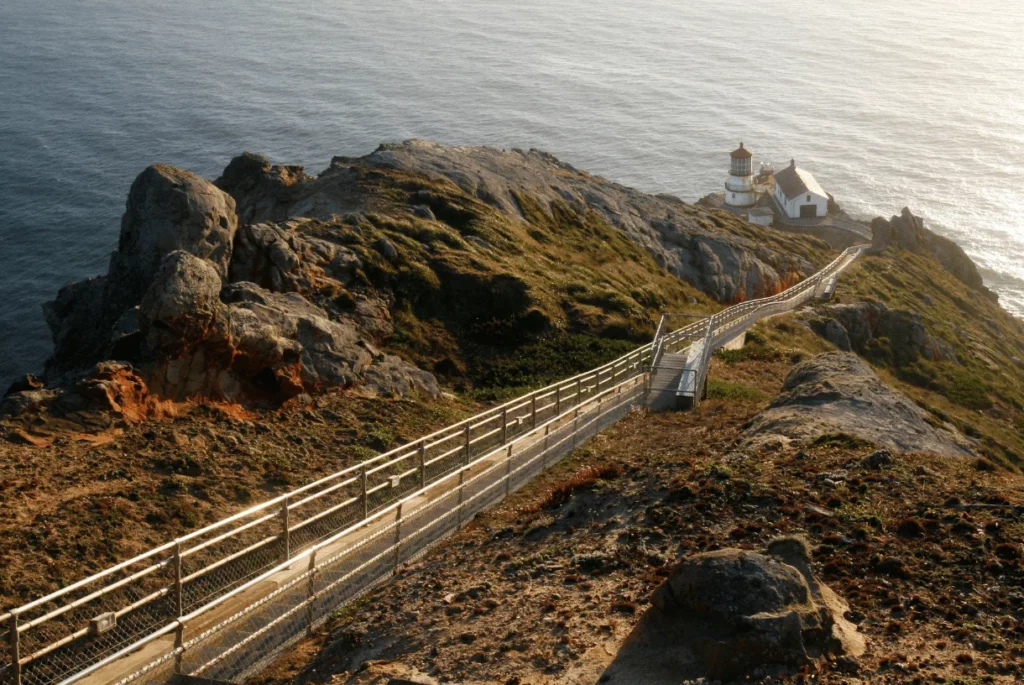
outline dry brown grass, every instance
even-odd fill
[[[592,488],[600,481],[612,480],[622,475],[623,469],[621,465],[616,463],[606,463],[600,465],[588,466],[576,471],[569,479],[554,486],[537,505],[537,509],[556,509],[569,501],[576,491]]]

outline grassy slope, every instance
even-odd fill
[[[711,313],[722,306],[659,267],[649,254],[593,211],[578,212],[561,202],[548,209],[526,194],[515,196],[525,221],[513,219],[450,182],[397,171],[361,171],[361,182],[373,212],[345,237],[364,260],[363,287],[389,288],[396,297],[396,333],[387,343],[393,350],[457,385],[508,393],[509,389],[540,384],[593,367],[649,339],[661,312]],[[702,227],[724,235],[756,239],[775,248],[800,255],[818,265],[827,262],[831,253],[817,240],[758,230],[731,215],[681,205]],[[385,261],[372,245],[383,236],[399,247],[400,262]],[[428,204],[438,221],[414,217],[409,211],[410,204]]]
[[[1004,465],[1024,466],[1024,373],[1018,361],[1024,354],[1024,325],[1000,308],[998,304],[967,288],[939,266],[933,259],[914,254],[889,252],[882,256],[863,258],[841,279],[836,294],[838,302],[877,300],[883,302],[890,308],[919,313],[929,333],[942,338],[955,348],[961,364],[922,359],[901,367],[893,359],[887,341],[881,340],[868,355],[868,359],[888,381],[911,397],[940,421],[951,421],[967,434],[982,441],[981,450],[987,457]]]
[[[474,402],[456,399],[425,402],[397,399],[368,399],[337,391],[317,399],[314,405],[250,415],[249,420],[201,407],[170,420],[131,427],[109,444],[96,446],[63,438],[47,449],[0,442],[0,509],[10,513],[0,521],[0,603],[3,610],[56,589],[225,516],[475,413],[481,407]]]

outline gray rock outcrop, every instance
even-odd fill
[[[850,304],[838,304],[818,307],[808,318],[808,322],[813,330],[841,350],[866,354],[872,342],[884,339],[892,356],[892,363],[897,366],[904,366],[922,358],[933,361],[959,362],[956,351],[951,344],[939,337],[930,334],[918,314],[889,308],[882,302],[861,302]]]
[[[374,293],[344,294],[361,264],[356,254],[341,244],[301,234],[308,220],[239,226],[235,200],[223,190],[191,173],[163,164],[147,168],[133,183],[122,222],[119,249],[112,257],[109,274],[66,286],[44,309],[54,340],[54,352],[47,365],[47,385],[68,388],[94,373],[96,364],[110,359],[130,362],[142,385],[157,397],[178,400],[196,396],[233,400],[251,399],[279,402],[302,393],[363,383],[367,390],[381,394],[439,394],[435,378],[397,357],[383,353],[374,345],[393,331],[387,305]],[[289,167],[262,184],[272,186],[268,199],[280,198],[281,190],[307,178]],[[247,156],[233,162],[224,178],[248,180],[247,173],[265,168],[261,159]],[[24,389],[35,394],[12,398],[7,407],[31,408],[54,399],[45,389]],[[306,297],[318,293],[333,307],[329,313]],[[331,303],[341,293],[342,305]],[[257,183],[254,192],[268,189]]]
[[[107,275],[71,284],[62,288],[55,300],[44,305],[44,313],[54,339],[54,352],[47,364],[47,380],[52,381],[102,360],[136,356],[139,341],[136,309],[157,273],[165,256],[177,250],[182,250],[208,261],[220,279],[226,277],[238,224],[234,200],[209,182],[189,172],[161,164],[149,167],[138,176],[132,185],[122,220],[118,250],[113,254]]]
[[[872,251],[878,253],[891,248],[932,256],[960,281],[994,301],[998,297],[985,286],[976,266],[959,245],[949,239],[938,235],[925,227],[923,220],[912,213],[909,208],[904,208],[899,216],[894,216],[888,221],[880,217],[873,220],[871,226],[873,236],[872,243]]]
[[[932,425],[924,411],[905,396],[884,385],[868,364],[852,353],[835,352],[817,356],[798,365],[791,371],[784,384],[782,393],[762,412],[754,418],[745,435],[752,446],[773,442],[807,444],[825,435],[846,434],[898,452],[929,452],[953,456],[971,456],[975,454],[969,442],[952,427],[938,428]]]
[[[439,390],[435,378],[394,356],[383,354],[364,338],[351,319],[336,320],[297,293],[275,293],[247,281],[223,286],[210,263],[181,251],[169,254],[139,310],[146,347],[157,360],[148,376],[151,392],[176,400],[199,395],[235,400],[263,395],[279,400],[332,387],[347,387],[364,380],[368,388],[380,394],[437,396]]]
[[[684,678],[702,677],[709,680],[735,680],[762,675],[775,669],[794,670],[831,655],[861,656],[865,649],[864,639],[843,616],[850,607],[813,575],[807,542],[796,538],[783,538],[770,543],[766,555],[732,548],[685,557],[672,571],[670,576],[654,591],[649,609],[623,644],[617,659],[606,672],[613,682],[678,683]]]
[[[233,198],[197,175],[165,164],[158,164],[148,168],[139,175],[132,185],[122,220],[118,250],[112,260],[110,276],[120,287],[129,289],[132,295],[140,295],[145,291],[166,255],[179,249],[210,262],[222,278],[226,278],[238,221]]]

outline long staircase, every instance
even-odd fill
[[[0,685],[124,685],[135,682],[166,683],[177,675],[236,681],[251,676],[336,611],[463,526],[475,514],[495,504],[635,408],[647,405],[654,409],[695,406],[701,401],[712,352],[765,317],[793,310],[813,298],[830,296],[838,276],[864,250],[850,247],[820,272],[778,295],[740,304],[670,331],[675,315],[663,316],[653,341],[608,364],[533,392],[183,536],[0,616]]]

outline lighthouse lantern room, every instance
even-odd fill
[[[753,184],[753,173],[752,154],[740,141],[739,148],[731,153],[731,164],[730,175],[725,185],[726,189],[725,203],[734,207],[753,207],[756,203],[756,195]]]

